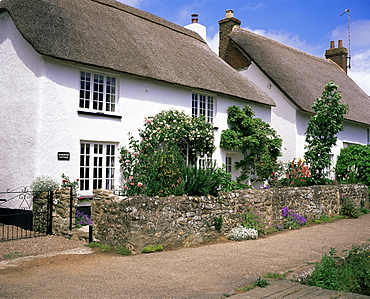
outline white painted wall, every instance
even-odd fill
[[[36,174],[36,170],[35,159],[37,155],[38,123],[38,114],[40,90],[40,82],[43,75],[43,61],[23,38],[19,33],[12,20],[7,12],[0,12],[0,98],[1,102],[0,117],[1,124],[0,127],[0,191],[13,190],[19,187],[26,186]],[[0,207],[9,206],[17,209],[18,204],[14,199]],[[0,198],[8,198],[15,195],[0,195]]]

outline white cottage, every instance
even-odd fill
[[[48,175],[60,181],[62,172],[71,178],[80,180],[80,191],[82,195],[91,195],[94,188],[112,188],[120,183],[120,171],[117,159],[119,147],[127,144],[127,132],[137,133],[137,129],[142,126],[144,117],[152,116],[162,110],[175,109],[194,115],[209,113],[212,117],[218,146],[221,131],[227,127],[227,108],[231,105],[251,105],[257,116],[270,123],[270,109],[275,104],[269,95],[218,57],[198,34],[143,11],[112,0],[2,0],[0,4],[0,95],[1,102],[0,119],[0,140],[1,144],[0,163],[0,191],[27,186],[39,175]],[[218,148],[213,157],[220,163],[224,163],[226,154]],[[196,103],[205,109],[192,109]]]
[[[346,74],[347,66],[347,51],[339,40],[338,48],[332,41],[330,49],[326,51],[326,59],[311,55],[276,41],[240,28],[241,21],[235,18],[232,10],[227,10],[225,19],[219,21],[220,31],[220,38],[219,55],[230,65],[261,88],[273,99],[276,104],[272,109],[271,120],[271,125],[283,139],[283,155],[282,159],[286,162],[304,155],[305,132],[310,118],[313,114],[312,106],[315,100],[321,96],[325,87],[331,79],[337,84],[342,95],[342,102],[349,105],[349,110],[345,118],[344,131],[339,133],[336,147],[332,149],[333,163],[341,148],[351,144],[369,144],[370,114],[368,108],[370,104],[369,96]]]

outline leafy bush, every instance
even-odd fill
[[[42,175],[35,178],[35,180],[31,183],[30,187],[32,190],[34,195],[37,195],[42,192],[58,190],[59,188],[59,183],[49,176]]]
[[[230,191],[248,189],[253,187],[251,186],[246,184],[240,183],[236,181],[232,180],[231,174],[226,172],[223,164],[223,168],[218,168],[218,173],[220,177],[220,182],[219,191],[223,191],[226,192]]]
[[[321,287],[325,289],[336,290],[343,292],[352,292],[357,293],[370,288],[370,249],[369,244],[365,246],[357,246],[353,248],[342,258],[338,257],[334,248],[331,249],[328,255],[325,254],[322,258],[321,262],[316,264],[314,271],[308,281],[308,285]]]
[[[244,156],[242,160],[236,163],[236,168],[241,170],[241,174],[236,180],[243,181],[249,178],[251,169],[255,169],[260,180],[264,180],[268,179],[275,169],[277,159],[281,154],[282,139],[278,136],[276,132],[270,125],[259,118],[254,117],[255,114],[251,107],[246,105],[242,109],[235,105],[228,107],[228,117],[227,121],[231,129],[222,130],[220,144],[221,148],[228,150],[240,150]]]
[[[341,149],[341,151],[336,163],[335,171],[336,173],[336,177],[339,183],[363,183],[370,187],[370,147],[365,145],[351,145],[346,148]]]
[[[360,216],[360,212],[354,201],[348,198],[344,197],[342,197],[341,200],[341,207],[340,214],[348,218],[357,218]]]
[[[144,253],[151,253],[157,251],[161,251],[163,250],[163,246],[161,245],[150,245],[143,248],[141,252]]]
[[[150,167],[148,167],[145,194],[148,196],[159,196],[180,195],[184,195],[184,187],[185,183],[183,179],[183,171],[185,164],[182,156],[180,155],[179,150],[176,144],[168,144],[167,149],[158,149],[150,159]]]

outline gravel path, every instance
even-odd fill
[[[38,237],[23,239],[7,241],[0,242],[0,261],[20,257],[35,255],[40,255],[72,249],[84,246],[86,242],[75,240],[70,240],[63,237],[57,236],[46,236],[42,237]]]
[[[90,254],[69,254],[24,261],[16,266],[0,269],[1,282],[0,298],[111,298],[190,299],[206,299],[225,298],[224,294],[233,294],[236,288],[249,284],[258,277],[269,272],[285,273],[291,270],[296,271],[302,270],[302,266],[306,266],[320,260],[323,254],[328,252],[331,247],[336,248],[338,253],[355,245],[370,242],[370,213],[357,219],[343,219],[330,223],[268,235],[261,239],[236,242],[228,242],[162,252],[124,256],[96,251]],[[33,238],[33,242],[37,243],[37,247],[41,247],[41,238]],[[60,240],[70,246],[70,240]],[[52,241],[50,246],[56,245]]]

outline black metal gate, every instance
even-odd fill
[[[53,191],[48,191],[48,196],[47,200],[43,206],[38,206],[36,211],[32,206],[32,192],[28,188],[24,188],[19,191],[15,190],[11,191],[0,192],[0,242],[4,241],[42,236],[52,234],[52,219],[53,197]],[[13,208],[8,208],[9,205]],[[11,203],[17,203],[15,205]]]

